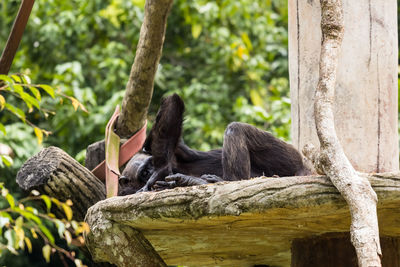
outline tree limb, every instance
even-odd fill
[[[315,155],[310,147],[305,147],[304,153],[316,163],[316,169],[324,172],[343,196],[350,208],[351,220],[350,235],[351,233],[351,241],[356,250],[359,266],[381,266],[380,255],[381,257],[381,251],[379,239],[379,232],[376,208],[377,202],[377,197],[370,184],[366,178],[359,175],[354,169],[345,155],[336,134],[334,123],[333,108],[336,77],[336,72],[344,28],[343,23],[342,3],[341,0],[320,0],[321,6],[321,15],[322,43],[319,70],[319,80],[315,95],[314,111],[318,137],[321,145],[321,149],[319,155]]]
[[[141,28],[139,41],[135,59],[130,75],[122,105],[122,111],[116,126],[117,134],[121,137],[128,137],[144,126],[148,109],[153,92],[154,80],[161,55],[165,35],[167,19],[173,0],[146,0],[144,20]]]

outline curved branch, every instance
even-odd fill
[[[121,137],[128,137],[137,131],[144,125],[153,92],[154,80],[161,55],[165,35],[167,19],[173,0],[146,0],[144,20],[141,28],[139,41],[135,59],[130,75],[122,105],[122,111],[117,123],[117,134]]]
[[[332,105],[334,102],[334,97],[336,78],[336,72],[344,28],[343,23],[342,4],[341,0],[321,0],[321,12],[322,44],[319,69],[319,80],[315,96],[314,110],[317,132],[321,146],[320,154],[317,157],[311,156],[317,164],[316,169],[322,170],[330,178],[332,182],[342,195],[349,206],[351,217],[351,225],[350,229],[351,237],[351,241],[356,250],[359,266],[381,266],[380,257],[381,253],[377,215],[376,209],[377,197],[369,182],[365,177],[361,177],[354,169],[345,155],[336,134],[334,126],[334,118]],[[304,150],[304,153],[310,155],[310,148]]]

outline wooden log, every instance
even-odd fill
[[[40,192],[64,201],[71,199],[73,203],[73,211],[74,219],[81,221],[83,220],[89,207],[101,200],[105,199],[105,186],[88,170],[62,150],[56,147],[49,147],[44,149],[24,163],[17,175],[17,183],[23,189],[28,191],[36,189]]]
[[[31,190],[35,189],[45,194],[63,201],[71,199],[73,203],[72,207],[74,220],[83,221],[90,206],[105,198],[105,187],[103,183],[92,174],[89,170],[84,167],[62,150],[56,147],[49,147],[44,149],[24,163],[17,175],[17,182],[20,187],[25,190]],[[121,228],[121,238],[112,246],[115,248],[120,248],[120,251],[129,251],[134,250],[136,255],[142,264],[134,265],[135,266],[165,266],[161,258],[154,250],[151,245],[143,236],[140,232],[129,229],[125,229]],[[127,232],[132,240],[123,240],[124,232]],[[109,264],[99,263],[93,266],[112,266]],[[99,229],[92,229],[94,233],[98,233]],[[130,249],[125,247],[128,243]],[[109,262],[113,262],[110,258]],[[108,251],[112,250],[104,249]]]

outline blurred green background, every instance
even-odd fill
[[[287,0],[175,0],[168,22],[165,44],[155,83],[155,89],[148,120],[152,122],[162,96],[176,91],[183,99],[186,105],[184,139],[189,146],[202,150],[208,150],[222,145],[224,129],[230,121],[248,122],[271,132],[276,136],[285,140],[290,140],[290,106],[288,72]],[[121,102],[136,48],[144,9],[144,0],[48,0],[36,2],[12,68],[11,73],[23,73],[29,75],[34,83],[46,83],[61,89],[63,93],[75,97],[86,106],[88,114],[80,110],[76,111],[69,106],[46,97],[44,104],[49,104],[56,113],[45,120],[38,114],[27,115],[30,120],[53,134],[45,140],[43,146],[56,145],[80,161],[84,162],[85,150],[88,145],[103,138],[105,125],[116,105]],[[5,111],[0,113],[0,122],[6,125],[8,135],[0,134],[0,143],[9,145],[14,150],[14,165],[10,168],[0,168],[0,175],[12,192],[19,194],[15,181],[16,172],[25,160],[40,150],[32,129]],[[0,0],[0,50],[3,49],[21,0]],[[10,257],[1,257],[0,265],[25,266],[30,261],[30,266],[47,266],[41,257],[33,259],[22,255],[10,265]],[[11,98],[6,100],[17,105],[17,99]]]

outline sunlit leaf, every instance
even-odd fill
[[[38,238],[38,236],[34,228],[31,228],[30,230],[33,238],[36,239]]]
[[[60,237],[64,237],[63,236],[65,229],[65,224],[61,221],[57,219],[55,220],[54,221],[54,222],[57,228],[58,233]]]
[[[54,238],[52,234],[51,233],[48,228],[43,225],[38,224],[40,225],[38,225],[39,228],[42,232],[47,238],[51,244],[54,244],[55,239]]]
[[[3,217],[0,213],[0,228],[2,228],[6,225],[10,223],[10,218],[6,217]]]
[[[24,74],[22,74],[21,77],[24,83],[27,84],[31,84],[31,80],[30,77]]]
[[[73,206],[73,203],[71,199],[66,199],[68,200],[64,203],[67,204],[69,206]]]
[[[72,240],[72,236],[70,232],[67,230],[64,232],[65,241],[66,239],[67,244],[71,244]]]
[[[20,94],[24,92],[23,87],[21,85],[17,84],[10,84],[10,88],[16,93]]]
[[[29,94],[25,92],[22,92],[20,95],[21,97],[25,102],[28,106],[28,107],[30,106],[34,106],[38,109],[40,109],[39,103],[38,100],[33,97]]]
[[[193,24],[191,29],[193,38],[196,39],[199,37],[202,31],[202,25],[200,24]]]
[[[4,236],[6,238],[7,242],[7,246],[11,247],[15,247],[16,245],[16,238],[15,231],[11,229],[9,229],[5,231]]]
[[[11,112],[16,115],[21,119],[22,119],[24,122],[26,117],[25,114],[21,109],[14,106],[8,103],[5,103],[5,108],[9,110]]]
[[[51,246],[47,244],[44,247],[43,245],[42,252],[43,256],[48,264],[50,262]]]
[[[11,208],[14,208],[15,206],[15,202],[14,198],[11,194],[7,194],[5,197],[7,201]]]
[[[1,80],[5,81],[9,83],[13,83],[13,80],[9,77],[6,75],[0,74],[0,80]]]
[[[250,97],[253,104],[253,105],[261,107],[263,107],[263,100],[259,93],[255,90],[254,89],[250,91]]]
[[[13,164],[13,160],[10,156],[6,155],[0,155],[0,157],[3,163],[8,167],[12,166]]]
[[[39,146],[42,143],[43,139],[43,134],[42,130],[36,127],[34,127],[34,132],[37,138],[37,139]]]
[[[40,196],[45,203],[46,207],[47,207],[47,211],[49,212],[51,208],[51,199],[46,195],[42,195]]]
[[[39,196],[40,194],[40,192],[36,190],[32,190],[31,193],[33,196]]]
[[[37,100],[41,101],[41,96],[40,92],[36,87],[32,86],[28,86],[28,87]]]
[[[17,75],[13,74],[15,75],[11,75],[11,77],[14,81],[18,83],[22,83],[22,79]]]
[[[248,35],[246,34],[248,33],[242,33],[242,35],[241,36],[243,41],[246,46],[247,50],[252,51],[253,47]]]
[[[1,95],[0,96],[0,111],[4,109],[6,101],[4,97]]]
[[[30,254],[31,252],[32,254],[32,244],[29,238],[27,237],[25,237],[24,240]]]
[[[66,204],[62,203],[62,207],[66,216],[68,220],[71,220],[72,218],[73,212],[72,214],[72,209]]]
[[[40,84],[39,87],[41,88],[48,94],[53,98],[55,98],[55,94],[54,90],[51,86],[43,84]]]
[[[85,265],[83,265],[81,260],[79,259],[74,259],[74,264],[75,262],[76,267],[82,267]]]

